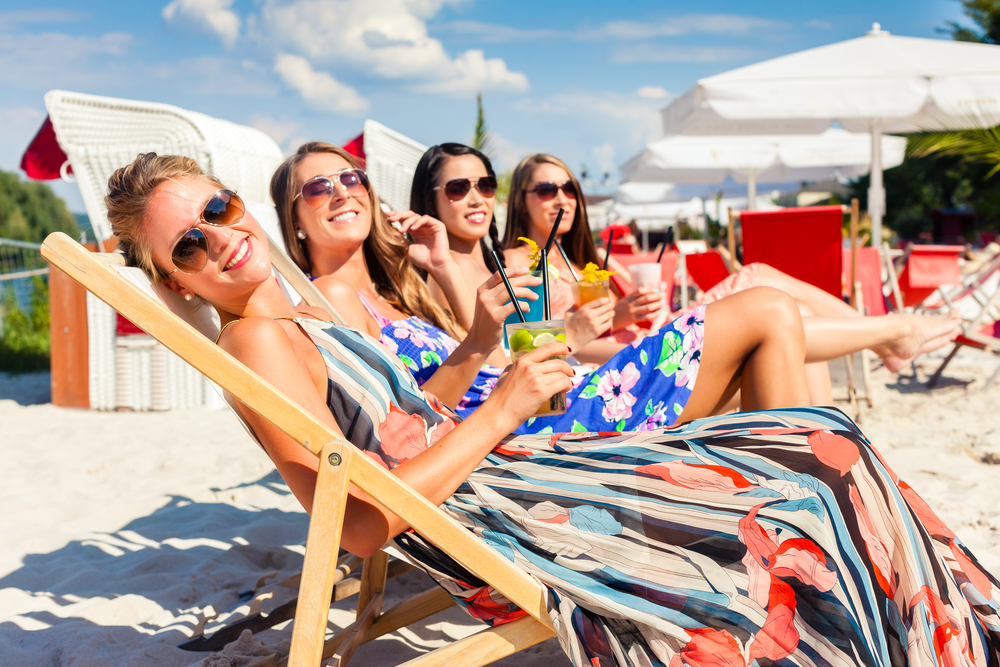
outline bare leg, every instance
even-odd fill
[[[776,288],[787,293],[798,302],[806,306],[815,316],[828,317],[858,318],[863,316],[844,301],[821,289],[790,276],[766,264],[760,264],[759,269],[761,285]]]
[[[803,319],[806,338],[806,361],[810,363],[833,359],[868,348],[880,356],[890,371],[897,371],[917,355],[941,347],[960,333],[959,321],[948,316],[934,317],[915,315],[893,315],[876,317],[848,318],[809,317]]]
[[[682,422],[710,415],[722,409],[737,390],[741,390],[741,401],[743,410],[752,410],[807,405],[809,401],[804,372],[805,344],[800,315],[794,301],[787,295],[771,288],[754,288],[710,304],[706,308],[703,350],[697,381],[687,405],[678,420]]]

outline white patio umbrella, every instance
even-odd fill
[[[892,36],[877,24],[863,37],[780,57],[700,80],[696,86],[662,110],[666,134],[799,134],[823,132],[835,119],[846,130],[871,132],[873,164],[869,203],[873,224],[873,241],[880,242],[882,217],[885,210],[880,136],[885,132],[894,133],[993,126],[1000,123],[1000,46],[941,40]]]
[[[623,177],[631,182],[718,183],[729,177],[748,184],[748,199],[752,209],[756,200],[756,184],[760,181],[815,181],[841,176],[848,178],[868,173],[872,163],[871,135],[830,128],[821,133],[802,135],[676,135],[655,141],[621,167]],[[880,140],[883,169],[900,165],[905,157],[906,140],[900,137],[885,136]]]

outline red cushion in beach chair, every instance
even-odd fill
[[[961,282],[961,275],[958,260],[964,250],[964,246],[930,246],[919,246],[913,245],[910,249],[906,264],[899,277],[899,285],[903,298],[903,307],[915,306],[920,304],[942,286]]]
[[[763,262],[785,273],[822,289],[839,298],[842,294],[841,279],[842,251],[842,210],[840,206],[819,206],[815,207],[789,208],[776,211],[743,211],[740,218],[743,238],[743,264]]]
[[[701,290],[705,292],[724,280],[730,275],[726,264],[720,253],[716,249],[703,253],[693,253],[685,256],[686,267],[688,274]]]
[[[874,316],[887,314],[886,306],[882,290],[881,269],[881,256],[880,249],[872,247],[859,247],[857,251],[857,263],[856,280],[861,284],[861,302],[867,315]],[[843,250],[843,282],[849,293],[850,275],[851,250],[848,248]]]

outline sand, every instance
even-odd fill
[[[228,411],[197,410],[167,413],[105,413],[57,408],[48,403],[48,375],[0,376],[0,536],[0,663],[7,667],[46,665],[224,666],[274,664],[288,650],[289,623],[248,638],[216,655],[178,650],[207,611],[219,615],[208,623],[208,631],[244,616],[259,578],[274,572],[255,592],[274,595],[261,604],[266,611],[296,595],[296,590],[278,584],[300,569],[308,520],[266,459]],[[1000,518],[992,493],[1000,482],[1000,383],[985,393],[981,387],[1000,359],[969,349],[956,357],[938,388],[929,391],[918,381],[876,370],[873,408],[862,413],[862,427],[897,473],[919,491],[992,572],[1000,573]],[[455,607],[402,631],[362,647],[351,664],[394,666],[482,627]],[[554,639],[497,664],[554,667],[569,665]],[[386,604],[431,585],[425,575],[413,572],[389,583]],[[354,598],[337,603],[331,613],[332,626],[350,625]],[[922,380],[937,366],[941,353],[923,357],[916,366]]]

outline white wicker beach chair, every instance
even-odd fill
[[[410,206],[410,189],[417,164],[427,147],[372,120],[367,120],[364,125],[364,143],[366,159],[366,170],[379,197],[394,210],[408,210]]]
[[[279,147],[269,136],[255,129],[169,105],[53,90],[44,97],[59,144],[68,157],[98,242],[102,243],[111,236],[104,203],[108,179],[115,170],[132,162],[140,151],[185,155],[195,158],[201,166],[238,191],[246,201],[270,202],[269,179],[284,157]],[[145,336],[116,337],[115,312],[88,293],[87,299],[90,406],[97,409],[126,408],[136,410],[182,409],[203,404],[220,407],[213,391],[207,389],[202,375]]]

